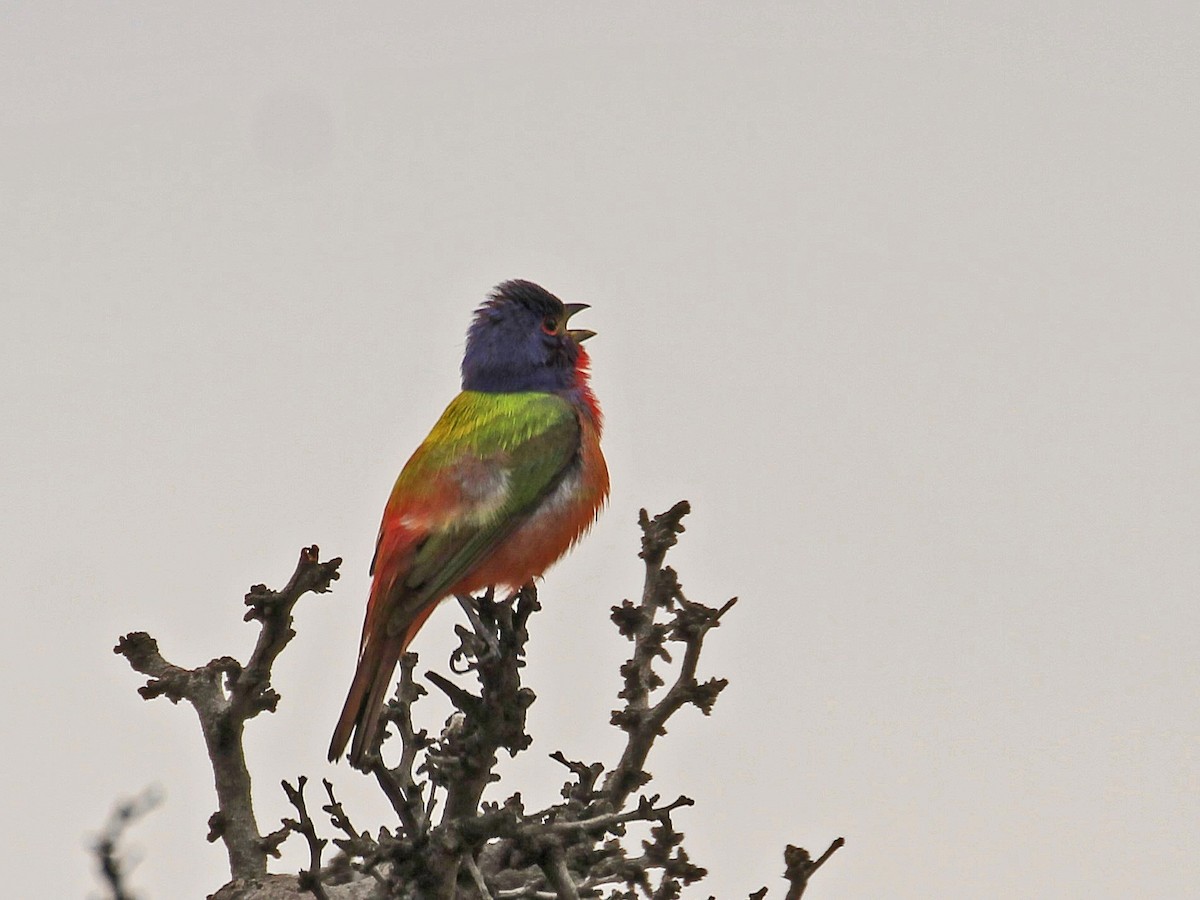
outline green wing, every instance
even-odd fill
[[[411,544],[408,567],[393,585],[389,623],[403,624],[424,605],[444,595],[537,508],[540,502],[555,488],[577,457],[581,430],[576,413],[567,400],[545,393],[492,394],[464,391],[453,401],[399,476],[385,512],[377,553],[378,564],[385,567],[388,529],[419,530]]]

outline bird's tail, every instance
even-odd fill
[[[339,720],[332,737],[328,755],[330,761],[336,761],[350,744],[349,759],[352,765],[361,769],[367,753],[374,747],[380,723],[380,718],[398,661],[437,604],[433,602],[419,610],[414,618],[403,631],[393,635],[382,635],[382,640],[367,639],[361,649],[357,668]]]

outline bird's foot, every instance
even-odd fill
[[[469,671],[484,663],[492,662],[501,656],[498,626],[485,622],[485,616],[495,624],[494,600],[494,588],[489,587],[485,593],[478,599],[468,594],[457,594],[456,598],[467,615],[472,627],[473,636],[462,629],[463,644],[452,655],[451,663],[453,668],[456,660],[464,660],[464,667],[460,673]],[[474,661],[466,661],[469,657],[474,657]]]

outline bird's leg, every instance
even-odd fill
[[[456,598],[466,613],[476,634],[486,644],[486,653],[479,655],[479,661],[494,659],[499,657],[500,653],[499,638],[496,630],[485,624],[479,613],[476,600],[471,594],[456,594]],[[490,604],[494,596],[494,587],[489,587],[483,596],[482,600]]]

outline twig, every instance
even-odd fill
[[[599,791],[596,786],[604,770],[602,764],[572,761],[560,752],[550,755],[575,776],[562,787],[565,803],[520,818],[512,842],[519,860],[536,857],[541,876],[526,874],[519,888],[508,881],[499,886],[496,897],[568,897],[593,893],[596,886],[622,883],[653,897],[675,897],[681,885],[701,879],[707,872],[690,862],[670,819],[673,810],[693,804],[686,796],[659,808],[657,795],[640,798],[635,809],[624,809],[634,791],[650,778],[643,768],[653,742],[665,731],[666,720],[684,705],[693,704],[707,714],[726,682],[721,678],[698,684],[695,676],[705,633],[718,624],[735,600],[716,610],[685,599],[674,572],[662,564],[667,551],[676,541],[689,505],[681,503],[651,521],[643,509],[641,517],[646,578],[641,603],[618,606],[612,615],[622,633],[635,643],[632,658],[622,667],[624,708],[614,713],[612,721],[628,733],[626,748],[618,765],[608,772]],[[620,843],[627,824],[638,821],[656,822],[642,857],[630,858]],[[668,647],[671,642],[684,645],[674,683],[655,701],[654,691],[665,684],[653,668],[656,660],[672,661]],[[503,849],[511,840],[503,837],[484,854],[489,861],[506,859]],[[650,871],[662,872],[656,888],[650,881]],[[656,621],[660,610],[669,614],[665,621]],[[597,846],[610,833],[615,838]],[[566,873],[580,872],[578,880]]]
[[[363,860],[362,869],[381,883],[385,880],[379,873],[376,864],[380,848],[377,842],[366,833],[360,833],[353,825],[340,802],[334,794],[333,784],[327,779],[322,780],[329,802],[321,808],[328,814],[332,825],[344,834],[346,838],[334,838],[333,842],[344,855],[344,860],[348,868],[350,860],[356,857]],[[339,861],[335,858],[334,866]]]
[[[619,696],[626,701],[624,708],[613,713],[612,722],[627,732],[627,743],[619,763],[606,776],[602,790],[615,808],[621,809],[630,794],[650,778],[643,768],[654,740],[665,732],[665,722],[684,705],[691,702],[708,715],[718,694],[727,684],[726,679],[712,679],[701,685],[694,678],[706,632],[719,625],[720,619],[737,602],[735,597],[717,610],[685,599],[674,570],[663,565],[666,554],[684,530],[681,520],[690,510],[690,505],[684,500],[651,520],[643,508],[638,519],[643,532],[642,552],[646,572],[641,602],[636,606],[628,601],[613,609],[613,618],[624,635],[635,642],[634,656],[621,667],[626,683]],[[657,703],[650,705],[651,692],[665,683],[652,667],[658,657],[670,663],[671,657],[664,644],[668,640],[685,643],[684,656],[674,683]],[[659,609],[673,610],[675,616],[668,624],[655,621]]]
[[[406,833],[412,835],[418,833],[419,829],[418,819],[414,816],[409,799],[393,770],[388,769],[381,759],[377,757],[370,761],[369,771],[376,777],[377,782],[400,819]]]
[[[478,597],[459,596],[472,627],[457,626],[460,644],[450,657],[450,669],[466,686],[431,671],[427,679],[449,697],[456,710],[436,740],[414,726],[413,705],[427,690],[415,681],[416,654],[402,656],[398,688],[381,713],[386,721],[368,755],[366,766],[392,804],[402,830],[378,829],[378,837],[356,830],[327,780],[325,810],[339,835],[330,839],[340,852],[325,868],[321,860],[330,840],[319,838],[305,801],[306,778],[282,785],[297,815],[282,820],[284,827],[262,838],[257,831],[242,745],[245,722],[264,711],[274,711],[281,697],[271,686],[272,664],[293,637],[291,611],[302,594],[328,590],[341,560],[319,563],[317,547],[306,548],[288,585],[278,593],[256,584],[246,596],[246,619],[260,621],[260,632],[247,664],[223,656],[193,670],[167,663],[154,640],[142,632],[124,636],[115,649],[149,679],[139,690],[143,697],[188,701],[197,711],[213,765],[219,808],[210,820],[210,839],[225,841],[234,881],[219,893],[256,890],[270,856],[293,831],[306,837],[309,865],[296,876],[271,876],[272,886],[326,900],[335,886],[370,874],[377,894],[447,900],[477,896],[482,900],[580,900],[609,890],[612,897],[672,900],[707,872],[690,861],[671,815],[694,802],[685,795],[661,806],[658,794],[633,798],[650,777],[644,767],[654,744],[678,709],[691,704],[707,715],[727,682],[723,679],[696,680],[706,633],[718,625],[737,599],[715,608],[688,600],[665,557],[682,532],[689,505],[684,501],[652,519],[640,511],[644,581],[640,602],[614,606],[612,618],[632,646],[612,723],[626,732],[624,751],[614,767],[568,759],[560,750],[550,756],[571,772],[562,789],[563,802],[529,813],[517,792],[502,803],[483,800],[502,749],[514,755],[529,746],[525,715],[535,696],[521,681],[530,615],[540,607],[532,583],[500,603],[491,590]],[[844,842],[840,837],[815,861],[802,849],[789,845],[785,854],[788,900],[800,900],[811,876]],[[122,884],[115,833],[96,847],[115,900],[132,900]],[[380,751],[388,732],[400,735],[400,759],[389,768]],[[639,855],[632,855],[627,826],[641,821],[650,824]],[[655,670],[665,664],[673,674]]]
[[[298,776],[296,787],[292,787],[285,779],[281,783],[289,801],[299,814],[299,821],[285,817],[282,821],[284,826],[291,831],[301,835],[306,839],[310,854],[309,868],[298,872],[298,887],[312,894],[316,900],[329,900],[321,879],[322,854],[328,840],[318,838],[303,795],[307,782],[306,776]]]
[[[570,770],[579,779],[574,787],[586,794],[591,792],[599,776],[603,771],[603,765],[598,762],[589,765],[580,761],[567,759],[561,751],[554,751],[548,756]]]
[[[807,850],[793,845],[788,845],[784,853],[785,865],[784,877],[789,881],[789,889],[785,900],[800,900],[806,888],[811,875],[825,863],[835,851],[845,845],[845,838],[837,837],[817,860],[813,861]]]
[[[467,852],[462,855],[462,861],[471,877],[478,892],[481,900],[493,900],[492,895],[488,888],[483,875],[471,852]]]
[[[134,900],[134,896],[125,885],[125,866],[118,852],[118,845],[128,827],[161,803],[161,795],[155,789],[147,789],[138,796],[117,805],[103,831],[93,844],[93,851],[97,858],[103,880],[111,893],[111,900]]]
[[[433,783],[447,790],[441,824],[474,817],[484,790],[492,780],[498,751],[505,749],[512,755],[526,748],[532,740],[525,731],[526,711],[535,698],[533,692],[521,686],[520,670],[528,635],[526,624],[529,616],[539,608],[536,590],[531,582],[522,588],[509,602],[497,603],[487,594],[475,599],[478,626],[484,633],[460,631],[462,643],[453,655],[466,661],[480,684],[480,694],[473,694],[433,671],[425,676],[448,696],[459,712],[434,746],[427,748],[425,766]],[[499,652],[491,652],[493,641]]]
[[[675,809],[695,805],[692,799],[682,795],[668,805],[661,807],[653,807],[653,803],[657,802],[658,794],[649,798],[642,797],[636,809],[618,813],[611,813],[581,820],[556,821],[532,824],[522,829],[522,834],[530,836],[595,831],[611,831],[620,825],[635,821],[663,821]]]
[[[424,687],[416,683],[413,674],[418,658],[415,653],[404,653],[400,660],[400,677],[394,697],[389,700],[381,714],[386,724],[377,731],[377,744],[371,748],[369,769],[392,804],[409,838],[415,840],[422,838],[428,830],[428,821],[423,794],[423,785],[414,778],[414,770],[417,754],[430,744],[427,731],[416,731],[413,726],[412,705],[428,692]],[[389,768],[383,760],[380,745],[387,735],[386,722],[394,725],[401,740],[402,754],[396,766]]]
[[[558,900],[580,900],[579,890],[566,864],[566,859],[561,847],[555,846],[550,850],[542,867],[547,879],[554,889]]]
[[[242,742],[245,722],[264,710],[273,712],[280,698],[270,685],[271,665],[293,636],[291,610],[304,593],[324,593],[338,576],[339,558],[321,563],[316,545],[302,549],[297,567],[287,585],[278,593],[256,584],[246,596],[246,620],[256,619],[263,624],[247,666],[230,657],[221,657],[195,669],[183,669],[164,660],[154,639],[142,631],[122,636],[113,652],[124,656],[134,670],[150,677],[139,692],[145,700],[165,695],[173,702],[186,699],[197,712],[211,762],[219,809],[209,820],[209,841],[220,839],[225,843],[233,879],[258,879],[266,874],[267,845],[260,834],[252,805],[250,775],[246,765]]]

